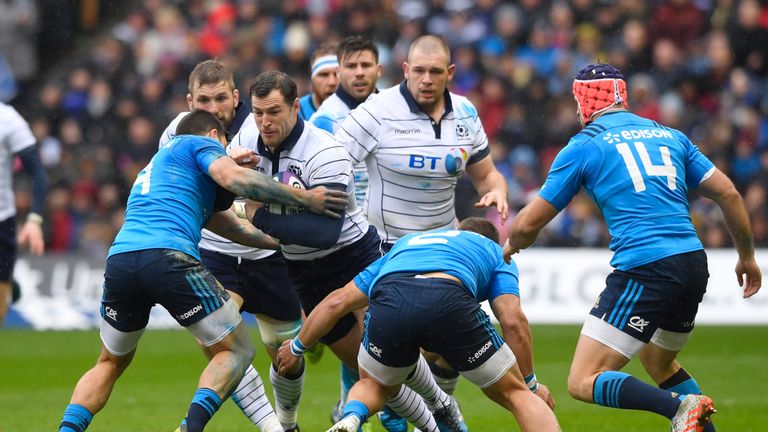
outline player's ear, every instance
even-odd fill
[[[191,93],[188,93],[186,97],[186,100],[188,104],[188,107],[190,111],[194,111],[193,104],[193,97]]]
[[[294,110],[298,111],[299,107],[299,98],[295,98],[292,104],[291,108]]]
[[[233,93],[234,105],[237,106],[239,102],[239,91],[238,89],[234,89]]]
[[[409,70],[409,66],[408,62],[403,62],[402,66],[403,70],[404,77],[407,81],[408,77]]]

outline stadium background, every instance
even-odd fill
[[[236,82],[245,101],[250,80],[263,70],[280,69],[297,78],[302,95],[308,88],[309,57],[317,44],[352,34],[366,34],[378,44],[383,73],[379,89],[399,83],[409,41],[424,33],[442,34],[448,41],[458,70],[449,88],[470,98],[477,106],[489,138],[496,167],[508,178],[513,215],[537,191],[555,154],[579,128],[569,87],[576,69],[596,60],[612,63],[625,72],[632,111],[683,131],[735,182],[745,198],[758,248],[768,247],[766,187],[768,181],[768,7],[755,0],[553,0],[496,1],[492,0],[395,0],[373,1],[335,0],[147,0],[143,1],[65,0],[10,0],[0,2],[0,98],[18,108],[33,128],[51,181],[44,218],[48,252],[42,260],[22,256],[16,271],[25,295],[9,316],[9,327],[92,328],[104,256],[121,223],[129,185],[154,153],[160,132],[179,111],[186,110],[187,76],[197,61],[216,56],[236,72]],[[599,275],[606,271],[608,234],[594,205],[581,195],[540,235],[528,272],[523,268],[523,288],[543,293],[540,313],[531,299],[533,322],[546,322],[554,306],[564,307],[577,323],[591,302],[589,293],[574,291],[578,281],[593,280],[590,289],[598,290]],[[724,249],[732,245],[719,211],[710,201],[692,197],[692,218],[706,247],[720,257],[710,263],[712,303],[702,307],[729,319],[711,321],[765,324],[763,293],[747,303],[740,300],[732,272],[735,256]],[[11,389],[25,388],[46,373],[17,374],[12,381],[7,371],[59,363],[59,354],[52,352],[40,359],[36,341],[78,339],[77,333],[13,332],[0,333],[2,381]],[[702,328],[710,334],[744,336],[727,338],[734,346],[710,350],[709,343],[694,337],[694,349],[716,357],[702,362],[726,374],[718,362],[735,361],[737,370],[756,369],[768,359],[759,331],[737,327]],[[0,396],[0,431],[52,429],[75,378],[95,359],[97,337],[91,336],[77,355],[84,358],[60,387],[47,392],[54,414],[39,418],[41,427],[21,426],[22,402],[9,391]],[[576,412],[597,414],[588,407],[570,403],[562,388],[578,327],[533,327],[537,340],[560,345],[562,353],[536,353],[546,366],[550,355],[563,357],[550,367],[558,401]],[[459,217],[475,214],[472,185],[462,178],[456,197]],[[758,392],[747,379],[742,387],[722,384],[732,410]],[[20,221],[31,205],[30,181],[19,174],[15,183]],[[745,430],[768,423],[764,414],[735,412],[742,422],[725,430]],[[582,280],[567,271],[586,268],[573,257],[595,256],[595,273]],[[334,388],[334,368],[327,367],[329,387]],[[587,420],[586,426],[575,430],[600,430]],[[597,417],[616,418],[602,410]]]

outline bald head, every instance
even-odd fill
[[[414,56],[417,56],[421,54],[445,54],[448,64],[450,64],[450,50],[448,45],[444,39],[438,36],[432,35],[426,35],[418,38],[411,44],[408,55],[407,62],[414,62]]]

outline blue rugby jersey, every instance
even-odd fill
[[[201,136],[181,135],[174,138],[157,152],[150,162],[138,175],[129,195],[124,224],[109,251],[109,256],[120,253],[145,249],[166,248],[180,251],[200,259],[198,247],[202,228],[210,219],[215,196],[216,184],[208,173],[209,166],[218,158],[226,155],[223,145],[214,139]]]
[[[615,253],[610,264],[620,270],[630,269],[670,256],[703,248],[690,219],[687,195],[689,189],[694,189],[714,172],[714,166],[684,134],[628,112],[613,112],[601,116],[572,138],[556,157],[539,195],[559,210],[563,209],[582,186],[602,211],[612,238],[609,248]]]
[[[515,263],[507,264],[503,260],[501,246],[477,233],[457,230],[434,230],[428,232],[408,234],[397,241],[391,250],[355,277],[354,281],[360,290],[368,296],[379,279],[390,274],[407,272],[414,273],[442,272],[457,277],[468,291],[480,302],[487,300],[491,301],[503,294],[511,294],[519,296],[518,269]]]

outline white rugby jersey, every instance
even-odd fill
[[[309,122],[322,129],[334,135],[341,124],[347,117],[351,111],[361,104],[339,86],[335,92],[325,100],[314,114],[310,117]],[[364,161],[360,161],[354,164],[353,169],[355,184],[355,196],[358,206],[365,209],[365,201],[368,185],[368,175],[367,168]]]
[[[274,250],[266,249],[261,249],[244,246],[218,235],[207,229],[203,229],[201,239],[198,245],[199,248],[249,260],[255,260],[268,257],[276,252]],[[174,118],[162,134],[159,140],[159,148],[165,146],[170,140],[176,136],[175,132],[181,120],[187,116],[190,112],[182,112]],[[243,126],[249,123],[255,125],[251,115],[248,115],[246,119],[242,122]]]
[[[0,130],[0,222],[15,216],[16,212],[12,180],[14,155],[19,152],[35,144],[36,140],[27,123],[13,107],[4,103],[0,102],[0,122],[3,126]]]
[[[421,111],[404,82],[372,97],[352,111],[336,133],[336,139],[346,147],[354,162],[365,161],[369,175],[366,215],[369,222],[375,226],[385,243],[393,243],[406,234],[432,229],[453,227],[455,218],[455,186],[466,167],[489,156],[488,142],[476,109],[467,98],[445,91],[445,113],[438,123]]]
[[[331,184],[347,184],[346,192],[351,196],[354,192],[354,183],[350,158],[345,148],[335,141],[333,136],[311,124],[298,119],[295,127],[278,149],[277,154],[271,153],[261,140],[255,122],[246,122],[230,144],[230,148],[242,147],[254,150],[261,156],[256,170],[270,176],[283,171],[290,171],[301,179],[308,188]],[[285,257],[290,260],[313,260],[330,254],[362,238],[368,230],[369,224],[354,200],[350,200],[345,213],[342,230],[336,245],[328,249],[313,248],[297,245],[281,245],[281,249]]]

